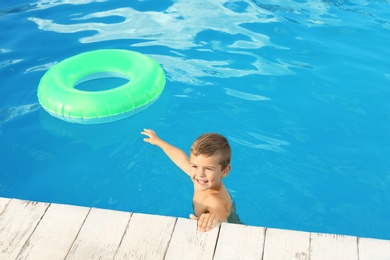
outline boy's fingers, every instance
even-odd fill
[[[204,219],[205,219],[203,214],[199,217],[198,218],[198,230],[203,231],[204,231],[204,227],[203,226],[205,222]]]
[[[205,231],[209,231],[210,229],[214,227],[214,225],[213,224],[216,219],[215,217],[209,214],[202,214],[200,218],[198,224],[198,229],[203,232]]]
[[[192,214],[189,215],[191,216],[189,216],[191,220],[197,220],[200,218]]]
[[[215,218],[212,223],[212,226],[210,227],[214,228],[217,224],[218,222],[219,221]]]
[[[154,133],[154,131],[150,129],[143,129],[143,132],[146,133]]]
[[[211,228],[215,227],[217,220],[215,217],[210,217],[207,224],[207,230],[211,229]]]
[[[203,232],[208,231],[217,226],[219,222],[217,218],[214,215],[210,214],[205,214],[200,217],[198,224],[198,229]]]
[[[199,221],[198,225],[198,229],[203,232],[206,231],[207,231],[207,221],[202,221],[204,222],[200,221]]]

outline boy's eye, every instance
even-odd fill
[[[195,165],[190,166],[195,169],[198,167]]]
[[[207,167],[206,170],[211,171],[214,169],[212,168]]]

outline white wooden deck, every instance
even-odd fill
[[[252,259],[275,260],[281,259],[332,260],[379,260],[390,259],[390,241],[337,235],[291,231],[268,228],[239,225],[225,223],[206,233],[197,232],[196,222],[188,219],[114,211],[57,204],[40,203],[15,199],[0,198],[0,259],[37,259],[41,260],[68,259],[173,259],[184,260],[191,259]]]

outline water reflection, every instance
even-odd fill
[[[72,124],[59,119],[52,116],[42,109],[40,111],[40,121],[43,128],[44,129],[53,135],[72,139],[76,141],[86,143],[91,146],[96,150],[104,146],[119,143],[123,141],[139,139],[140,132],[146,127],[154,123],[164,114],[167,109],[169,96],[166,91],[164,95],[164,93],[147,109],[134,115],[124,119],[109,123],[92,125]]]
[[[12,120],[24,115],[35,111],[40,108],[40,105],[37,103],[33,103],[35,104],[29,104],[13,107],[11,107],[0,110],[0,124],[4,123],[8,121]]]
[[[7,8],[0,9],[0,18],[11,14],[20,13],[32,10],[33,9],[37,7],[34,5],[28,4],[24,4],[26,5],[15,6]]]
[[[29,20],[37,24],[40,30],[65,33],[94,32],[78,39],[82,43],[89,43],[127,39],[133,39],[132,48],[138,48],[152,46],[163,46],[169,48],[169,53],[162,55],[154,55],[158,62],[163,64],[169,78],[175,81],[201,85],[207,82],[199,78],[211,76],[224,78],[245,76],[253,74],[268,75],[286,75],[294,73],[287,68],[289,66],[276,61],[267,60],[251,51],[267,47],[279,50],[289,50],[284,46],[277,45],[265,34],[246,28],[248,23],[257,25],[259,27],[267,23],[277,22],[275,16],[250,2],[245,7],[245,12],[241,12],[225,2],[204,1],[200,4],[190,1],[178,1],[169,6],[164,12],[150,11],[141,11],[128,7],[119,8],[88,14],[76,14],[71,18],[72,22],[68,24],[59,23],[53,20],[30,16]],[[249,66],[235,66],[234,61],[219,58],[217,53],[228,53],[236,55],[238,59]],[[234,40],[228,45],[217,44],[223,34]],[[199,52],[196,59],[188,59],[188,50]],[[104,22],[110,17],[121,17],[110,23]]]
[[[264,96],[253,94],[245,92],[233,90],[228,88],[225,88],[226,94],[237,98],[252,101],[262,101],[269,100],[271,99]]]
[[[249,135],[253,137],[248,137],[244,139],[238,138],[229,135],[229,139],[236,143],[249,148],[268,150],[281,153],[282,152],[286,152],[286,150],[280,147],[283,146],[289,145],[289,143],[285,141],[272,138],[256,133],[249,133]],[[255,140],[251,141],[254,137]],[[258,143],[259,141],[263,143]]]
[[[60,0],[62,1],[54,0],[41,0],[37,2],[36,5],[38,9],[44,9],[54,7],[60,5],[83,5],[95,2],[107,2],[107,0]]]

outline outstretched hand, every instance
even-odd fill
[[[203,213],[198,217],[192,214],[190,214],[190,219],[193,220],[197,220],[198,222],[198,230],[202,232],[205,232],[210,230],[216,226],[218,222],[218,220],[215,215],[214,215],[210,213]]]
[[[160,139],[155,132],[156,131],[154,131],[150,129],[145,129],[140,133],[147,136],[149,138],[145,138],[143,139],[144,141],[154,145],[158,145],[157,144]]]
[[[170,144],[159,138],[155,132],[156,131],[154,131],[150,129],[145,129],[140,133],[148,137],[143,139],[144,141],[153,145],[155,145],[162,149],[169,158],[181,169],[188,175],[190,174],[190,161],[186,153],[181,150],[178,148]]]

